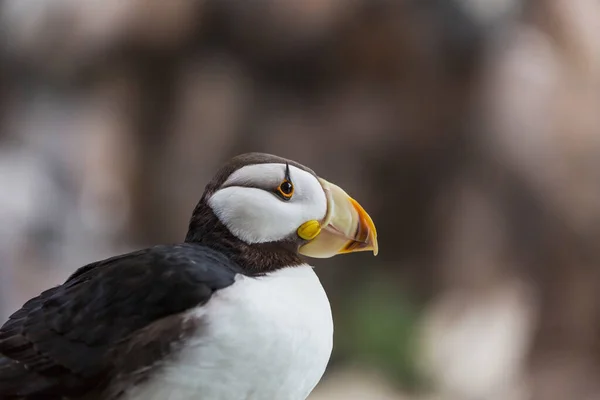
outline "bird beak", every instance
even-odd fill
[[[328,258],[338,254],[342,254],[363,251],[372,251],[376,256],[378,252],[378,246],[376,228],[371,218],[358,202],[352,198],[339,187],[323,179],[318,178],[326,195],[328,208],[324,221],[309,221],[299,228],[298,234],[306,239],[310,238],[309,242],[299,248],[299,252],[304,255],[316,258]],[[309,232],[309,234],[302,233]]]

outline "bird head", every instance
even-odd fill
[[[249,153],[235,157],[227,163],[207,186],[203,197],[194,214],[187,240],[208,243],[204,238],[208,235],[215,241],[227,242],[226,247],[244,249],[242,253],[262,252],[263,260],[271,257],[265,252],[277,250],[276,255],[285,252],[319,258],[326,258],[341,254],[362,251],[371,251],[376,255],[378,251],[376,228],[371,218],[359,203],[338,186],[318,176],[310,169],[294,161],[263,153]],[[221,232],[216,238],[215,232]],[[225,229],[229,233],[223,235]]]

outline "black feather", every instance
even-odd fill
[[[112,258],[82,267],[63,284],[46,291],[25,303],[22,308],[13,314],[0,330],[0,399],[40,397],[50,399],[54,396],[78,397],[92,390],[102,390],[118,376],[135,374],[136,370],[160,360],[172,347],[172,342],[183,338],[182,332],[189,332],[199,327],[182,318],[181,312],[208,302],[213,292],[233,284],[235,275],[242,270],[222,254],[196,243],[168,246],[160,246]]]

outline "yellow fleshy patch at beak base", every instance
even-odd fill
[[[321,227],[319,221],[315,220],[311,220],[303,224],[298,228],[297,233],[299,237],[305,240],[311,240],[318,236],[321,231]]]

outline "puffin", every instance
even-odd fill
[[[305,258],[329,258],[337,255],[363,251],[378,252],[376,227],[368,213],[341,188],[316,175],[312,170],[294,161],[265,153],[246,153],[234,157],[221,168],[207,185],[192,215],[186,237],[182,243],[155,246],[95,262],[78,269],[62,283],[25,302],[0,328],[0,399],[49,400],[305,400],[325,373],[333,346],[333,322],[330,303],[314,269]]]

